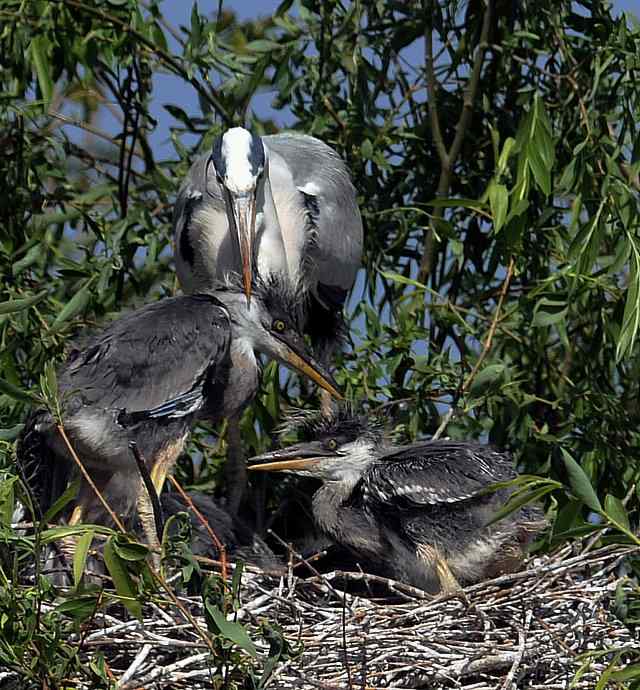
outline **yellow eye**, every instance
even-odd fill
[[[329,450],[335,451],[337,449],[338,445],[337,441],[334,439],[330,439],[326,444]]]
[[[273,323],[273,328],[276,332],[283,333],[286,329],[286,324],[281,320],[275,320]]]

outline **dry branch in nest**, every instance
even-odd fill
[[[594,687],[613,659],[620,668],[632,657],[638,642],[613,610],[616,588],[633,589],[632,583],[618,575],[622,561],[639,548],[615,545],[588,552],[568,545],[552,555],[530,560],[526,570],[466,588],[468,604],[456,598],[431,598],[411,588],[360,573],[331,573],[303,581],[289,573],[278,578],[253,568],[243,576],[242,593],[243,605],[236,618],[251,630],[261,619],[278,624],[291,645],[303,644],[302,655],[278,666],[265,687],[331,690],[393,688],[463,688],[467,690],[556,689]],[[209,688],[214,665],[207,647],[188,623],[179,621],[179,613],[151,604],[145,607],[145,621],[120,621],[102,612],[94,618],[92,631],[84,631],[80,654],[86,662],[101,651],[120,688]],[[205,629],[201,599],[179,598]],[[344,593],[355,585],[364,592],[367,586],[377,588],[378,598]],[[385,603],[379,596],[382,583],[397,603]],[[258,643],[262,661],[269,651]],[[0,687],[20,687],[3,684],[0,671]]]

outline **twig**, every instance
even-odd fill
[[[106,501],[88,473],[72,446],[68,438],[61,422],[57,422],[56,427],[69,451],[74,461],[79,468],[83,476],[117,527],[122,532],[126,532],[124,526],[116,514]]]
[[[507,267],[507,272],[501,288],[498,301],[494,315],[491,323],[481,352],[474,366],[462,385],[459,392],[458,397],[465,393],[470,387],[479,371],[484,360],[490,351],[503,303],[505,299],[512,277],[515,265],[515,261],[512,256]],[[452,405],[443,418],[432,439],[437,440],[442,434],[446,428],[454,413],[455,405]]]
[[[219,539],[202,513],[196,507],[192,500],[173,476],[169,475],[169,479],[188,507],[194,513],[198,520],[205,529],[209,535],[220,556],[221,574],[223,585],[226,589],[227,573],[227,562],[225,545]]]
[[[449,149],[446,147],[440,125],[436,93],[439,86],[437,82],[433,65],[433,46],[432,27],[428,21],[425,28],[425,48],[426,82],[433,140],[441,162],[441,170],[436,193],[438,197],[445,196],[450,188],[452,172],[468,129],[473,111],[473,106],[478,88],[486,49],[487,49],[493,12],[493,0],[486,0],[486,5],[481,32],[471,73],[464,92],[462,109],[455,130],[454,139]],[[442,218],[444,211],[443,207],[436,207],[432,219],[426,232],[424,248],[417,280],[424,285],[432,269],[435,240],[434,220]],[[431,0],[424,0],[424,12],[426,17],[430,17]]]
[[[524,627],[518,630],[518,636],[519,642],[517,654],[502,686],[502,690],[518,690],[515,681],[515,677],[524,655],[526,647],[526,635],[529,629],[533,613],[531,610],[527,611]]]
[[[116,687],[120,688],[126,685],[130,679],[134,676],[138,669],[143,664],[152,648],[151,644],[145,644],[136,656],[134,660],[129,667],[121,677]]]
[[[320,579],[338,599],[342,599],[345,596],[340,594],[326,578],[326,577],[319,572],[312,564],[299,553],[294,550],[292,546],[283,540],[272,530],[268,528],[267,532],[277,540],[283,547],[287,548],[289,552],[308,567],[314,575]]]

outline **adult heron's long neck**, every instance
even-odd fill
[[[266,176],[258,191],[256,221],[257,264],[259,274],[264,277],[274,273],[280,273],[290,277],[289,264],[277,211],[275,205],[269,177]]]

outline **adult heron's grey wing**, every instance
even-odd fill
[[[199,411],[203,404],[203,390],[216,366],[227,360],[230,346],[230,328],[228,314],[223,305],[212,296],[196,295],[164,299],[123,316],[107,326],[103,332],[90,340],[84,349],[73,351],[60,376],[60,393],[69,395],[78,402],[99,409],[120,409],[139,419],[145,417],[177,417]]]
[[[324,298],[328,300],[333,289],[333,300],[341,304],[352,286],[361,263],[363,239],[362,221],[356,200],[356,192],[345,163],[335,151],[323,142],[311,136],[295,133],[283,133],[262,137],[269,151],[273,152],[285,162],[290,172],[306,217],[310,235],[308,239],[310,253],[318,283],[326,287]],[[287,218],[281,216],[280,211],[284,204],[279,201],[282,195],[290,194],[290,190],[280,188],[272,182],[272,189],[286,246],[290,241],[288,234],[299,232],[299,225],[289,223]],[[340,296],[336,297],[336,291],[343,291]],[[273,171],[269,174],[273,180],[275,176]]]
[[[471,498],[492,484],[513,479],[516,475],[513,465],[508,454],[501,453],[488,446],[466,442],[444,441],[433,441],[419,443],[393,450],[373,463],[360,481],[359,491],[363,499],[392,503],[397,502],[416,505],[432,505],[446,503],[453,503]]]

